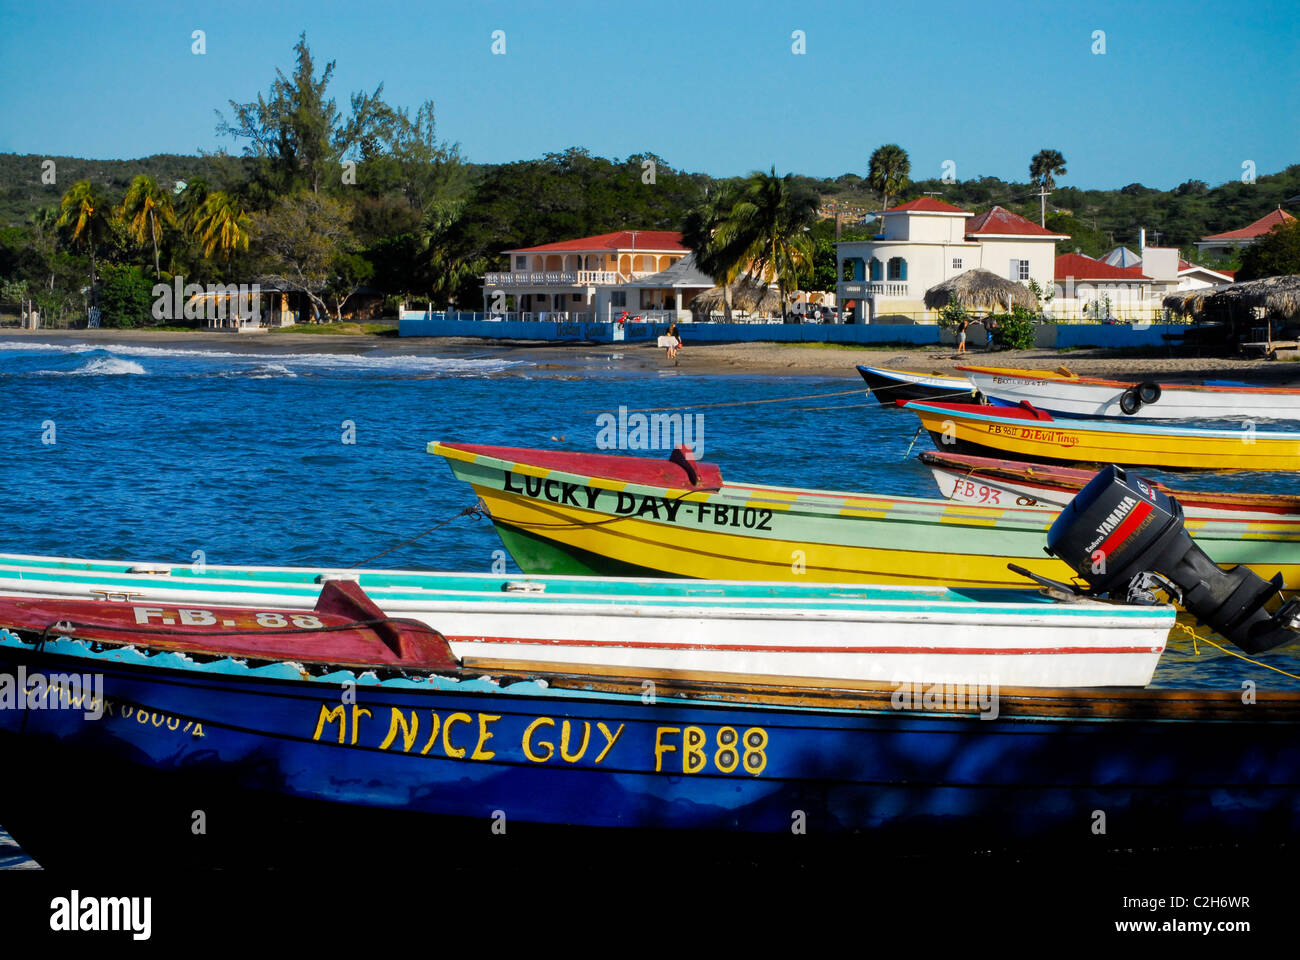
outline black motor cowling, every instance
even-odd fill
[[[1268,582],[1243,565],[1221,570],[1185,531],[1182,505],[1151,484],[1112,465],[1100,471],[1062,511],[1049,530],[1047,551],[1070,565],[1095,593],[1129,601],[1152,602],[1151,587],[1159,586],[1176,596],[1188,612],[1248,653],[1257,653],[1300,638],[1300,599],[1287,602],[1273,615],[1264,608],[1274,596],[1280,596],[1281,573]]]

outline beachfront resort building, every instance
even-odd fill
[[[1235,250],[1252,245],[1274,228],[1295,222],[1295,218],[1280,207],[1270,212],[1246,227],[1205,237],[1195,242],[1200,254],[1215,256],[1231,256]]]
[[[624,314],[657,320],[689,320],[689,305],[697,294],[713,286],[713,281],[694,267],[694,259],[676,231],[627,230],[503,251],[506,269],[485,274],[483,287],[484,311],[490,318],[587,322],[616,320]]]
[[[837,243],[838,281],[836,293],[846,318],[858,322],[906,322],[931,318],[922,301],[930,287],[977,267],[1017,282],[1035,281],[1043,290],[1051,289],[1055,276],[1055,242],[1069,238],[998,206],[977,215],[931,197],[922,197],[877,213],[884,227],[873,239]]]

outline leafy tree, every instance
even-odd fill
[[[244,154],[269,161],[281,191],[287,192],[303,182],[315,193],[332,178],[342,160],[360,154],[362,146],[384,138],[395,121],[395,113],[381,100],[382,84],[371,94],[360,92],[351,95],[349,116],[344,120],[334,99],[326,96],[336,63],[330,60],[318,77],[304,31],[295,47],[297,67],[290,78],[278,69],[268,94],[248,103],[228,102],[233,112],[233,123],[219,115],[218,133],[247,141]]]
[[[879,147],[872,153],[869,161],[868,184],[883,197],[883,209],[888,209],[892,199],[906,189],[910,172],[910,160],[905,150],[896,144],[887,144]]]
[[[1242,257],[1242,265],[1235,277],[1239,280],[1248,280],[1276,276],[1300,274],[1300,219],[1276,226],[1265,235],[1247,248]]]
[[[232,197],[223,191],[208,194],[195,212],[191,222],[192,235],[202,248],[204,256],[209,258],[216,252],[222,255],[228,267],[233,254],[240,249],[247,250],[249,246],[251,219]]]
[[[970,320],[970,314],[966,307],[959,302],[955,296],[950,296],[948,303],[938,311],[938,323],[941,328],[957,328],[963,320]]]
[[[87,179],[73,184],[63,196],[57,226],[63,230],[73,248],[88,249],[90,257],[90,283],[93,293],[95,286],[97,249],[111,234],[110,212],[112,206],[103,190]]]
[[[129,236],[143,246],[147,238],[152,244],[156,279],[161,277],[159,261],[159,243],[164,225],[176,226],[177,222],[170,195],[161,189],[155,179],[142,173],[133,179],[121,206],[120,215],[127,225]]]
[[[1023,307],[1015,306],[1009,314],[991,314],[989,318],[995,320],[997,325],[994,334],[994,343],[1005,349],[1029,349],[1034,346],[1035,338],[1034,332],[1036,315]]]
[[[270,210],[253,214],[253,230],[256,235],[264,279],[289,289],[301,291],[308,296],[318,320],[329,312],[324,296],[331,285],[338,289],[340,271],[338,263],[340,256],[355,252],[356,242],[348,226],[350,212],[344,204],[327,196],[304,190],[279,200]]]
[[[725,241],[720,235],[721,229],[740,198],[741,188],[739,182],[724,182],[705,194],[704,199],[688,212],[682,224],[683,244],[693,251],[697,267],[717,284],[723,293],[724,322],[733,323],[730,287],[745,266],[745,243],[734,236]]]
[[[807,233],[817,216],[818,199],[815,194],[795,184],[790,174],[778,178],[773,167],[768,173],[754,172],[747,179],[737,200],[715,232],[715,239],[721,249],[739,252],[738,264],[746,264],[746,272],[757,275],[764,283],[777,283],[782,312],[787,305],[786,292],[799,288],[801,277],[810,276],[813,256],[812,244]]]
[[[1033,184],[1040,186],[1040,225],[1045,225],[1045,202],[1046,194],[1051,192],[1055,185],[1055,176],[1067,173],[1064,156],[1056,149],[1041,149],[1031,160],[1029,169]]]
[[[99,299],[102,312],[102,324],[107,327],[130,328],[152,323],[152,284],[138,266],[107,263],[102,268],[102,288]]]

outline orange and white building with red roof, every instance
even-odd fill
[[[1218,256],[1230,256],[1234,250],[1252,245],[1275,228],[1295,222],[1296,218],[1279,207],[1246,227],[1204,237],[1195,242],[1200,253]]]
[[[852,316],[856,321],[885,319],[894,314],[916,320],[928,315],[922,299],[929,288],[971,269],[979,268],[1027,285],[1031,280],[1047,291],[1054,283],[1055,242],[1069,238],[998,206],[976,214],[931,197],[922,197],[877,213],[883,224],[882,232],[870,240],[845,241],[836,245],[840,280],[835,293],[847,312],[847,301],[854,301]]]
[[[668,320],[690,317],[684,312],[694,296],[714,283],[693,267],[693,259],[676,231],[627,230],[503,251],[506,269],[484,275],[484,310],[489,316],[525,320],[605,321],[618,318],[624,312]]]

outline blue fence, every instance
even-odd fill
[[[466,337],[504,340],[613,342],[652,342],[667,331],[668,323],[626,323],[618,337],[616,324],[610,322],[485,320],[483,314],[409,314],[401,316],[399,330],[403,337]],[[688,323],[678,327],[685,343],[790,342],[817,342],[837,344],[865,344],[900,343],[914,345],[934,345],[954,342],[954,336],[931,324],[846,324]],[[1168,346],[1171,341],[1166,335],[1180,336],[1187,328],[1184,324],[1151,324],[1136,326],[1129,324],[1065,323],[1040,326],[1035,345],[1046,348],[1087,347],[1115,348]],[[975,338],[977,347],[982,341],[982,333]]]

